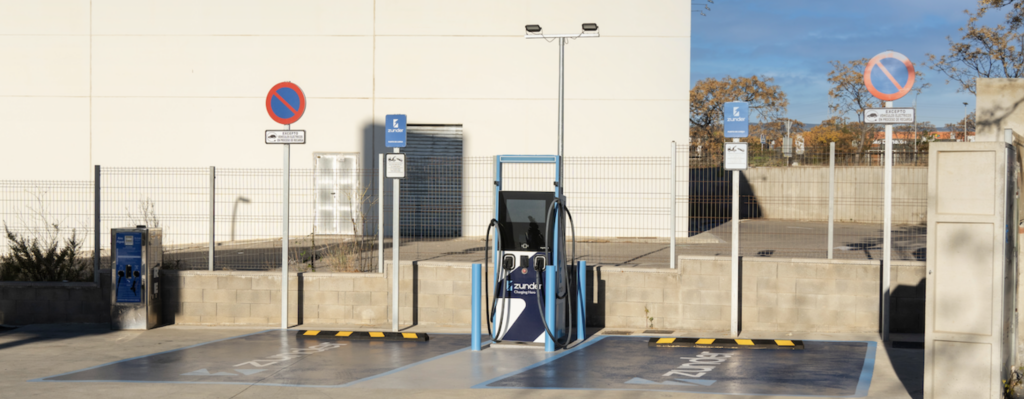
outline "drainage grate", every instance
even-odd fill
[[[666,335],[671,334],[675,331],[671,330],[656,330],[653,329],[649,330],[644,330],[643,333],[646,334],[655,334]]]
[[[609,330],[611,331],[604,331],[600,334],[605,335],[631,335],[633,331],[631,331]]]

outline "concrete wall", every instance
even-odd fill
[[[26,282],[0,282],[0,324],[18,325],[48,323],[108,323],[110,319],[110,271],[103,271],[101,275],[101,284],[87,283],[48,283]]]
[[[166,271],[162,274],[166,290],[164,316],[167,323],[213,325],[279,325],[281,319],[280,272],[240,272]],[[363,326],[391,324],[390,276],[373,273],[292,273],[289,278],[289,324],[297,324]],[[471,317],[470,307],[471,273],[470,265],[416,262],[402,265],[400,273],[400,322],[404,325],[470,326]],[[392,270],[389,264],[384,270]]]
[[[742,172],[749,183],[764,218],[787,220],[828,221],[829,168],[817,166],[796,167],[764,167],[752,168]],[[884,167],[836,167],[835,208],[835,220],[842,222],[882,222]],[[921,224],[926,221],[927,189],[927,167],[914,167],[901,166],[893,168],[893,223]]]
[[[878,287],[880,276],[879,261],[750,258],[743,260],[741,328],[746,331],[873,332],[878,330]],[[588,271],[588,325],[632,329],[653,328],[723,332],[729,330],[730,304],[729,257],[680,257],[678,270],[604,267],[595,267]],[[162,278],[164,297],[163,315],[166,324],[279,326],[280,322],[280,273],[270,272],[163,271]],[[292,273],[289,279],[289,324],[352,326],[390,325],[390,277],[369,273]],[[470,265],[418,262],[402,265],[400,277],[400,321],[402,325],[470,327],[471,270]],[[18,283],[0,282],[0,308],[6,324],[108,322],[109,308],[109,283],[100,288],[88,283]],[[922,332],[924,317],[924,264],[920,262],[893,262],[892,332]],[[109,273],[101,281],[109,281]]]
[[[879,331],[879,304],[880,261],[752,258],[744,258],[742,262],[741,301],[741,329],[747,331],[866,332]],[[709,257],[687,256],[679,259],[679,269],[630,269],[610,267],[595,267],[592,283],[597,285],[596,300],[588,324],[620,328],[653,328],[728,331],[730,326],[731,293],[730,262],[729,257]],[[920,332],[923,327],[924,262],[893,262],[892,278],[894,294],[891,319],[893,332]]]
[[[503,153],[553,153],[556,149],[558,74],[558,44],[523,38],[525,24],[540,24],[547,33],[578,33],[583,22],[599,23],[601,38],[573,40],[566,47],[566,154],[570,156],[661,155],[670,141],[687,142],[687,129],[663,129],[656,115],[685,115],[689,107],[690,3],[667,0],[528,0],[512,2],[468,0],[315,0],[296,2],[273,0],[45,0],[28,2],[0,0],[0,51],[7,56],[0,82],[0,116],[12,131],[33,132],[9,136],[0,152],[0,168],[19,171],[27,179],[88,179],[95,163],[107,166],[280,168],[281,148],[263,144],[263,129],[281,128],[266,115],[265,97],[271,86],[282,81],[293,81],[305,91],[309,104],[302,119],[290,127],[307,130],[307,144],[292,148],[293,167],[312,168],[314,152],[360,153],[368,165],[382,149],[384,115],[404,112],[412,124],[463,124],[466,156],[487,156]],[[645,141],[622,132],[645,132]]]
[[[1018,134],[1024,134],[1024,83],[1024,79],[1000,78],[978,78],[976,93],[976,141],[1004,141],[1003,129],[1011,128]]]

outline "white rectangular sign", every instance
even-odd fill
[[[879,108],[877,109],[866,109],[864,116],[865,123],[872,124],[913,124],[915,121],[915,108]]]
[[[725,154],[724,159],[724,170],[746,170],[748,166],[748,150],[747,143],[741,142],[726,142],[724,145],[724,150]]]
[[[306,138],[304,130],[266,130],[265,135],[265,144],[305,144]]]
[[[386,178],[399,179],[405,178],[406,162],[405,154],[401,153],[393,153],[389,154],[385,154],[386,162]]]

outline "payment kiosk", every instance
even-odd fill
[[[160,323],[162,301],[159,283],[159,270],[162,263],[162,230],[137,226],[133,228],[117,228],[111,230],[112,265],[111,316],[111,329],[116,330],[142,330],[154,328]]]

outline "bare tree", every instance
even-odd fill
[[[968,15],[968,24],[958,30],[965,33],[959,41],[955,41],[950,37],[946,37],[950,45],[949,54],[940,56],[929,54],[927,64],[930,68],[940,72],[947,76],[947,83],[954,81],[959,85],[958,92],[966,91],[976,95],[976,78],[1017,78],[1024,77],[1024,36],[1019,32],[1024,16],[1024,3],[1018,0],[980,0],[978,12],[973,14],[967,10],[963,12]],[[989,10],[1011,5],[1014,7],[1007,15],[1008,26],[998,25],[991,27],[979,25],[979,19]]]

